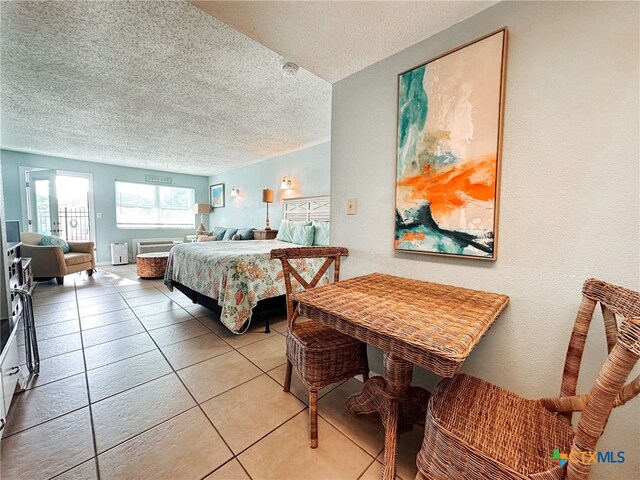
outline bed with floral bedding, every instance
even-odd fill
[[[251,240],[241,241],[186,243],[177,245],[172,248],[169,257],[164,282],[170,289],[177,283],[195,292],[215,300],[221,309],[220,320],[233,333],[240,334],[247,330],[250,322],[253,308],[257,305],[258,301],[283,295],[286,292],[280,260],[270,260],[271,249],[296,247],[297,245],[277,240]],[[325,259],[298,259],[293,261],[306,280],[312,279],[312,272],[317,271]]]

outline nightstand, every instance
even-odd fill
[[[271,240],[276,238],[278,231],[279,230],[263,230],[265,229],[260,230],[256,229],[255,231],[254,229],[254,240]]]

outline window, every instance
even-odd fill
[[[118,228],[195,228],[193,209],[195,194],[194,188],[173,187],[116,181],[116,220]]]

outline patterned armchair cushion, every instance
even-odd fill
[[[62,248],[63,253],[70,253],[70,247],[68,243],[63,239],[58,237],[52,236],[43,236],[40,241],[40,245],[47,246],[57,246]]]

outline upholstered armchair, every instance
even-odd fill
[[[62,248],[58,246],[39,245],[43,235],[30,232],[22,232],[20,236],[21,242],[21,257],[30,257],[33,275],[36,280],[49,279],[55,277],[59,286],[63,284],[65,275],[86,270],[88,275],[92,275],[95,268],[94,242],[68,242],[70,249],[69,253],[64,254]]]

